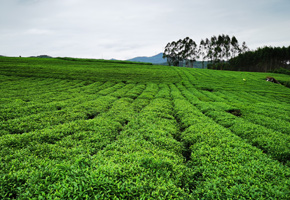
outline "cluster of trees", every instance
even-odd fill
[[[193,62],[198,59],[203,61],[201,62],[207,61],[213,64],[222,63],[244,52],[248,51],[248,47],[244,41],[241,46],[240,46],[238,41],[235,36],[231,37],[223,34],[218,36],[213,36],[209,39],[201,40],[199,45],[189,37],[168,43],[166,46],[163,54],[163,58],[166,58],[169,65],[177,66],[185,64],[186,66],[191,67],[193,66]]]
[[[236,57],[229,60],[228,70],[232,70],[241,71],[246,71],[265,72],[274,71],[280,68],[288,69],[289,71],[290,67],[290,46],[288,47],[270,47],[266,46],[262,48],[260,48],[256,49],[258,50],[245,52],[241,54]]]

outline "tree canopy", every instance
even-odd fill
[[[290,47],[270,47],[266,46],[251,52],[244,41],[241,46],[235,36],[230,37],[229,35],[222,34],[201,40],[198,47],[195,41],[188,37],[171,42],[166,45],[163,55],[163,58],[167,58],[168,65],[179,66],[184,64],[188,67],[193,67],[193,62],[198,59],[202,61],[202,66],[206,60],[207,61],[209,69],[221,69],[243,71],[250,71],[263,72],[274,71],[281,68],[290,70]]]
[[[174,41],[166,45],[163,55],[164,58],[167,58],[168,65],[179,66],[180,61],[193,62],[197,59],[197,44],[193,40],[188,37],[187,37],[182,40],[181,39],[176,42]]]
[[[258,50],[245,52],[241,54],[236,57],[229,60],[229,64],[230,70],[246,71],[265,72],[272,71],[281,68],[290,69],[290,46],[288,47],[270,47],[266,46],[262,48],[260,48],[256,49]]]
[[[245,42],[240,46],[235,36],[231,37],[223,34],[218,36],[213,36],[209,39],[207,38],[200,41],[199,46],[191,38],[187,37],[167,44],[162,57],[167,58],[168,65],[179,66],[181,62],[185,62],[187,66],[193,65],[191,64],[198,59],[201,59],[204,63],[204,61],[208,61],[212,63],[218,63],[226,61],[232,58],[241,53],[248,51],[248,48]]]

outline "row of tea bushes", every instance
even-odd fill
[[[20,198],[24,199],[31,198],[59,198],[59,199],[76,197],[85,198],[82,194],[87,194],[87,188],[82,186],[84,182],[91,183],[90,169],[96,168],[94,156],[108,145],[115,141],[120,132],[131,120],[135,119],[137,113],[135,112],[132,99],[126,98],[122,98],[115,101],[112,106],[107,112],[103,112],[91,120],[78,120],[60,125],[56,126],[52,129],[48,128],[41,130],[20,135],[6,135],[1,137],[1,171],[0,193],[2,199],[9,198]]]
[[[59,110],[68,107],[72,107],[79,104],[87,101],[94,100],[101,95],[98,94],[98,92],[104,89],[109,88],[115,85],[115,83],[108,82],[104,84],[100,83],[91,85],[99,89],[92,90],[92,86],[80,87],[83,90],[81,91],[86,92],[90,91],[92,93],[88,95],[88,94],[84,93],[84,94],[74,91],[49,92],[45,90],[50,87],[49,85],[43,88],[41,94],[32,95],[26,94],[25,98],[30,99],[28,103],[24,101],[18,96],[14,98],[10,97],[10,102],[2,105],[1,113],[0,115],[0,119],[4,120],[13,119],[18,117],[22,117],[34,114],[38,114],[42,112],[47,112]],[[26,80],[25,84],[29,84],[28,80]],[[7,93],[9,94],[9,90]]]
[[[183,199],[190,198],[190,191],[194,186],[192,185],[195,175],[192,170],[184,165],[184,158],[182,154],[183,150],[183,145],[175,139],[174,135],[178,134],[179,129],[176,121],[173,115],[173,105],[169,99],[159,98],[155,98],[148,106],[144,107],[137,118],[129,122],[115,142],[109,145],[99,154],[95,158],[102,167],[98,169],[99,174],[105,174],[106,178],[102,176],[98,178],[99,182],[91,185],[93,189],[94,196],[110,199]],[[161,91],[159,95],[163,94],[162,89]]]
[[[254,113],[265,116],[277,118],[275,119],[283,119],[289,121],[290,121],[290,106],[289,106],[286,104],[267,103],[260,102],[260,103],[253,104],[249,106],[245,107],[242,107],[240,108],[248,112],[252,111],[252,113]]]
[[[6,107],[1,114],[1,118],[7,119],[0,122],[0,135],[11,134],[19,134],[45,128],[51,126],[68,122],[76,120],[86,119],[90,119],[96,116],[100,113],[105,111],[110,107],[111,103],[115,101],[116,97],[121,98],[121,96],[132,95],[140,95],[143,87],[139,87],[134,85],[125,86],[123,82],[118,84],[106,84],[100,86],[101,89],[96,94],[86,95],[80,95],[74,98],[69,98],[65,101],[53,101],[49,104],[32,104],[28,106],[23,105],[22,107],[17,106],[15,110],[14,107]],[[138,90],[134,90],[136,86]],[[131,89],[133,90],[131,94]]]
[[[173,68],[167,67],[165,71],[163,66],[151,65],[131,64],[124,62],[109,62],[107,61],[89,62],[85,60],[65,60],[49,58],[51,59],[39,58],[16,58],[0,57],[0,74],[10,76],[26,77],[51,78],[69,80],[97,81],[128,82],[143,82],[141,83],[153,82],[157,83],[164,82],[171,83],[180,81],[180,77],[178,77],[176,72]]]
[[[101,97],[93,101],[89,101],[80,105],[73,107],[60,110],[43,112],[13,119],[5,121],[0,122],[0,135],[11,134],[20,134],[56,125],[76,120],[89,119],[93,117],[99,113],[104,112],[116,98],[109,96],[104,96],[106,97]],[[97,105],[93,108],[92,105]]]
[[[263,150],[267,154],[281,162],[285,163],[289,161],[290,157],[290,136],[283,134],[280,132],[271,130],[259,125],[250,122],[246,120],[242,119],[224,111],[209,111],[205,113],[205,114],[214,120],[219,124],[227,128],[240,137],[245,139],[249,143]]]
[[[174,102],[177,118],[184,126],[184,130],[180,136],[181,141],[190,149],[191,155],[187,165],[191,167],[198,176],[194,183],[195,187],[193,191],[193,197],[203,199],[268,199],[270,198],[285,199],[290,198],[288,189],[290,184],[289,180],[290,170],[276,161],[267,156],[260,150],[248,144],[225,128],[217,124],[209,118],[204,115],[195,107],[185,99],[175,99]],[[191,123],[186,124],[187,121],[191,121]]]
[[[248,121],[250,121],[254,123],[282,133],[290,135],[290,123],[289,116],[290,118],[289,112],[286,111],[283,118],[283,115],[280,115],[280,117],[272,117],[276,115],[274,110],[272,113],[274,114],[269,113],[269,114],[267,117],[266,114],[268,112],[264,112],[264,114],[259,114],[255,113],[255,108],[251,109],[247,108],[246,109],[243,113],[242,117]]]
[[[33,155],[25,155],[29,162],[35,160],[24,167],[25,161],[21,161],[22,169],[15,167],[17,163],[8,162],[14,166],[5,166],[11,173],[3,177],[0,194],[4,194],[20,198],[46,198],[61,199],[76,198],[89,199],[93,198],[112,199],[145,199],[156,198],[169,199],[176,198],[181,199],[190,198],[190,192],[195,175],[192,170],[184,165],[184,159],[182,155],[183,147],[181,143],[174,139],[174,135],[179,131],[175,118],[172,116],[173,112],[171,100],[158,98],[151,101],[139,114],[135,113],[129,100],[123,99],[117,100],[114,106],[105,115],[114,121],[123,122],[119,118],[127,117],[128,123],[118,135],[97,153],[90,152],[93,147],[84,145],[97,145],[107,140],[114,132],[114,125],[108,127],[99,134],[105,134],[105,137],[97,136],[97,129],[81,134],[79,130],[74,133],[54,142],[60,149],[53,154],[53,144],[47,144],[39,146],[29,147],[33,151]],[[87,126],[89,130],[94,127],[100,130],[106,127],[96,123],[95,126]],[[88,121],[95,124],[101,116]],[[95,141],[91,141],[92,137],[99,138]],[[57,153],[64,156],[55,157]],[[26,171],[29,166],[32,171]],[[82,136],[80,141],[75,139]],[[16,158],[13,162],[20,162]],[[37,164],[38,168],[31,168]],[[71,139],[70,146],[67,145]],[[49,157],[49,162],[45,159]],[[50,136],[58,135],[55,133]],[[82,129],[86,126],[82,125]]]

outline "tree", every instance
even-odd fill
[[[199,59],[200,58],[202,58],[202,68],[204,68],[205,55],[206,49],[205,41],[203,40],[201,40],[200,43],[198,50]]]
[[[179,53],[177,47],[177,42],[173,41],[173,42],[167,44],[166,46],[163,54],[163,58],[167,58],[167,61],[170,66],[172,65],[174,66],[178,66],[179,64],[180,59],[179,57]]]
[[[232,58],[237,56],[240,52],[240,50],[238,41],[234,35],[231,39],[231,52],[232,56],[231,56]]]
[[[182,60],[186,62],[186,66],[190,66],[191,67],[193,66],[193,62],[198,58],[197,49],[196,50],[197,45],[196,45],[195,41],[194,41],[188,37],[187,37],[183,39],[181,43],[183,44],[180,47],[180,51]]]
[[[197,46],[195,42],[191,39],[188,37],[187,37],[182,40],[181,39],[176,42],[174,41],[166,45],[163,55],[163,58],[167,58],[167,61],[169,65],[178,66],[180,62],[185,62],[188,66],[193,65],[193,63],[197,58],[198,56],[196,48]]]
[[[228,68],[229,65],[225,63],[230,59],[243,52],[244,52],[248,51],[248,47],[247,47],[245,42],[244,41],[242,47],[240,47],[238,41],[234,35],[232,38],[228,35],[222,34],[223,35],[213,36],[209,39],[207,38],[203,40],[201,40],[198,53],[200,58],[202,59],[202,63],[204,63],[204,61],[208,61],[211,66],[216,69],[223,69],[223,66],[226,66]],[[212,66],[214,65],[218,65],[216,67]]]
[[[223,69],[223,66],[229,66],[225,63],[230,59],[235,57],[240,54],[248,51],[249,49],[244,41],[241,48],[235,36],[230,37],[229,35],[221,34],[223,35],[213,36],[209,39],[208,38],[201,40],[198,49],[196,44],[193,40],[188,37],[181,39],[176,42],[174,41],[167,44],[164,51],[163,58],[167,58],[168,65],[178,66],[181,61],[184,64],[185,61],[186,66],[193,66],[193,62],[198,59],[202,59],[202,64],[204,67],[204,62],[207,61],[211,64],[214,65],[218,64],[219,69]]]
[[[290,45],[288,48],[284,47],[270,47],[266,46],[253,51],[249,51],[243,52],[236,57],[231,59],[230,60],[229,62],[232,70],[250,71],[263,72],[274,71],[279,69],[280,68],[290,69],[290,56],[289,58],[290,50]],[[242,51],[244,51],[245,48],[242,48]]]

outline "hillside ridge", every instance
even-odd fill
[[[163,53],[159,53],[159,54],[152,56],[147,57],[145,56],[141,56],[129,59],[126,61],[142,62],[147,62],[151,63],[156,64],[166,63],[167,61],[167,60],[163,58]]]

